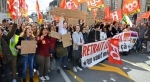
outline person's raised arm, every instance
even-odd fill
[[[63,13],[61,19],[60,17],[59,25],[59,29],[63,28],[63,23],[64,19],[64,15]]]

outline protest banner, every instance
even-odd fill
[[[102,61],[108,57],[108,44],[110,40],[111,39],[107,39],[107,40],[96,42],[91,43],[83,45],[82,50],[82,54],[81,63],[83,67],[91,67],[96,64]],[[128,50],[132,49],[133,46],[129,46],[129,45],[134,44],[136,43],[131,43],[131,39],[129,41],[128,38],[131,38],[133,37],[131,37],[132,35],[129,37],[127,36],[130,34],[124,34],[125,32],[118,34],[113,37],[112,39],[119,39],[119,52],[126,51],[130,51]],[[124,41],[123,37],[126,37],[124,38],[128,40],[126,41]],[[136,39],[138,38],[137,35],[133,38],[136,38]],[[132,32],[133,31],[128,32],[131,34]],[[135,33],[137,33],[136,31]]]
[[[21,41],[21,54],[24,54],[22,55],[27,54],[35,53],[37,47],[36,43],[37,45],[37,41],[29,41],[23,40],[25,41]]]
[[[108,61],[111,63],[117,64],[121,64],[122,66],[122,62],[119,51],[119,39],[117,39],[111,38],[108,42]]]
[[[62,35],[62,37],[63,47],[65,48],[72,45],[71,36],[70,34],[64,34],[66,35]]]
[[[54,38],[61,39],[61,36],[58,32],[52,31],[50,32],[50,36]]]
[[[94,42],[94,43],[85,44],[82,48],[82,58],[81,59],[82,63],[81,63],[83,67],[91,67],[96,64],[102,61],[108,57],[108,53],[107,55],[108,49],[108,45],[107,40],[103,40],[105,41]]]
[[[85,19],[85,12],[78,10],[76,10],[64,9],[57,7],[59,8],[54,8],[54,10],[50,11],[50,15],[53,15],[61,17],[62,15],[62,13],[64,13],[66,18],[70,18],[81,19]]]

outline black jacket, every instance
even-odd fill
[[[89,36],[89,42],[95,42],[95,40],[101,41],[100,40],[100,32],[98,31],[93,30],[91,31],[90,32],[88,38]]]
[[[113,37],[113,35],[112,31],[107,31],[107,38],[109,38]]]
[[[118,27],[117,29],[114,27],[112,27],[112,32],[114,37],[117,33],[121,33],[122,32]]]
[[[88,33],[81,33],[83,34],[84,44],[90,43],[89,42],[88,37]]]
[[[11,51],[9,47],[9,42],[10,40],[13,36],[14,35],[17,28],[17,24],[13,24],[12,30],[6,35],[3,35],[1,41],[2,45],[1,43],[2,47],[2,56],[3,54],[2,63],[4,64],[9,63],[13,58],[12,52]]]
[[[145,32],[145,36],[148,36],[147,40],[150,41],[150,28],[147,28],[149,29]]]

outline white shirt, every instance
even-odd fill
[[[100,40],[104,40],[107,39],[107,34],[104,32],[100,32]]]
[[[79,48],[76,46],[79,46],[83,44],[84,44],[83,34],[81,32],[77,33],[79,32],[75,32],[72,34],[73,42],[73,49],[75,50]]]
[[[67,34],[67,29],[63,27],[63,18],[61,18],[59,24],[59,29],[58,33],[62,35]]]

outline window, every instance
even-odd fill
[[[115,0],[111,0],[111,10],[115,10]]]

